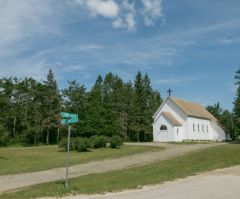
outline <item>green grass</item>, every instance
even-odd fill
[[[30,147],[8,148],[0,148],[0,175],[20,173],[27,172],[45,170],[53,168],[64,167],[66,160],[66,152],[59,152],[57,146],[51,146],[47,147]],[[159,147],[143,146],[124,146],[119,149],[102,148],[102,149],[91,150],[90,152],[78,152],[72,151],[70,154],[70,164],[73,165],[79,164],[94,160],[98,160],[106,158],[111,158],[124,156],[139,153],[162,150],[163,148]]]
[[[71,179],[69,188],[66,192],[64,188],[64,183],[61,181],[37,185],[30,187],[25,190],[12,193],[8,193],[0,196],[0,198],[31,198],[49,196],[62,196],[70,193],[73,194],[80,194],[78,193],[87,194],[100,193],[124,190],[125,189],[131,189],[138,188],[144,185],[157,184],[188,176],[195,175],[201,172],[232,166],[240,164],[240,145],[229,145],[219,146],[185,155],[184,156],[144,166],[122,170],[109,172],[101,174],[93,174]]]

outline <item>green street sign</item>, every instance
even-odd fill
[[[61,125],[64,125],[68,124],[68,119],[61,119]]]
[[[78,116],[79,115],[70,113],[62,112],[60,113],[62,118],[61,120],[61,124],[63,125],[68,124],[73,124],[78,122]]]

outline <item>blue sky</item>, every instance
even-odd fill
[[[89,89],[93,84],[98,74],[104,74],[111,72],[117,74],[126,81],[133,80],[138,70],[149,74],[154,89],[159,90],[164,98],[167,94],[166,90],[170,87],[176,97],[187,99],[206,105],[218,102],[225,108],[231,110],[236,88],[234,86],[234,73],[240,64],[240,0],[234,0],[127,0],[24,0],[20,1],[6,0],[0,0],[0,77],[16,76],[20,77],[32,76],[39,80],[45,79],[48,69],[53,69],[60,88],[67,87],[67,80],[76,80],[83,84]]]

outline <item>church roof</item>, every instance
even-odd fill
[[[171,113],[167,112],[162,112],[162,116],[163,114],[167,120],[173,125],[176,126],[182,126],[182,125]]]
[[[177,105],[187,116],[200,118],[205,119],[213,120],[214,121],[218,121],[212,114],[207,111],[204,107],[199,104],[194,103],[186,101],[185,100],[179,99],[175,97],[169,97],[169,99]]]

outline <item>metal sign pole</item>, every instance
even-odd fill
[[[62,118],[61,121],[61,125],[64,125],[68,124],[68,138],[67,149],[66,166],[66,170],[65,187],[67,190],[68,186],[68,182],[69,170],[69,166],[70,152],[69,154],[70,148],[70,140],[71,132],[71,128],[70,124],[73,124],[78,122],[78,116],[79,115],[70,113],[62,112],[60,113]]]
[[[65,183],[65,187],[68,188],[68,182],[69,168],[69,161],[70,153],[69,155],[70,147],[70,139],[71,131],[71,127],[72,126],[68,125],[68,138],[67,149],[67,153],[66,168],[66,176]]]

